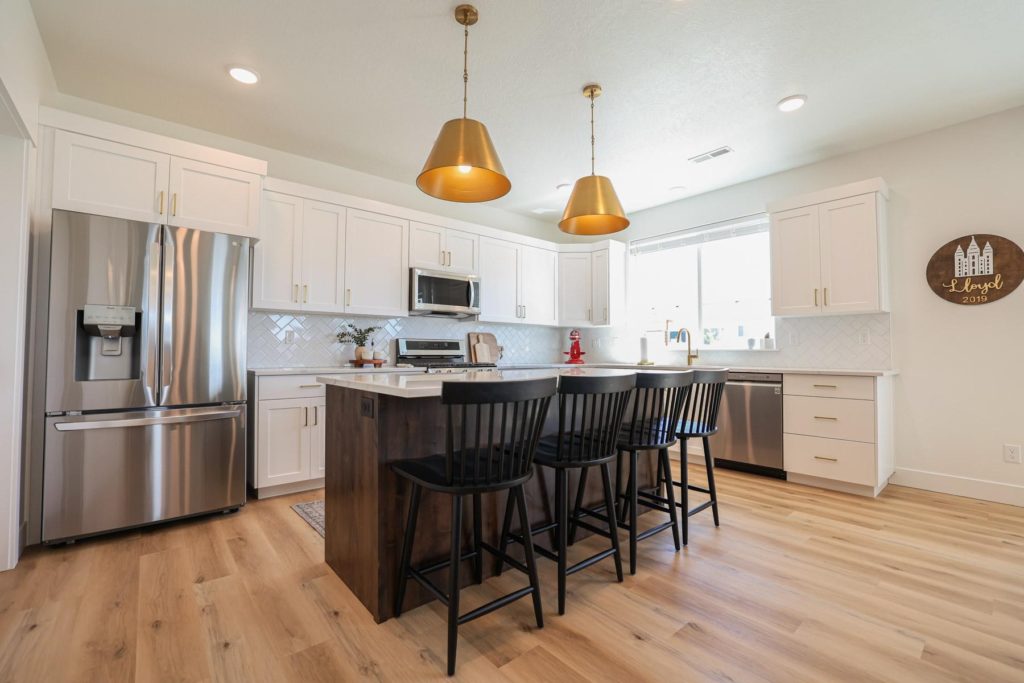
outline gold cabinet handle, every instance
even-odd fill
[[[826,416],[819,416],[815,415],[813,419],[821,420],[834,421],[838,421],[838,417]]]
[[[308,427],[309,426],[309,422],[308,407],[304,407],[304,426]]]
[[[826,286],[823,291],[824,301],[824,305],[827,306],[829,305],[828,290]]]
[[[308,303],[308,298],[309,288],[308,284],[304,284],[306,285],[303,285],[303,303]]]
[[[318,426],[318,407],[314,405],[314,426]]]
[[[818,388],[829,388],[834,389],[838,388],[837,385],[833,384],[813,384],[813,387]]]
[[[176,192],[172,194],[172,199],[171,206],[172,216],[176,216],[177,196]]]
[[[819,305],[818,300],[818,288],[814,288],[814,304],[816,308]]]
[[[814,456],[814,459],[819,460],[833,462],[838,462],[838,459],[833,457],[821,456]]]
[[[319,388],[322,386],[319,384],[313,383],[315,384],[305,384],[299,385],[299,388],[307,389],[310,388]]]
[[[446,257],[446,253],[443,249],[441,252],[440,250],[440,265],[443,267],[445,264]]]
[[[295,303],[299,303],[299,286],[296,282],[296,284],[294,284],[293,299]]]
[[[159,193],[159,209],[158,214],[163,216],[164,211],[164,207],[165,191],[161,190]]]
[[[591,309],[588,308],[586,311],[586,320],[588,321],[592,321],[591,313]]]
[[[351,289],[346,289],[346,306],[347,306],[351,305],[352,298],[351,293]]]

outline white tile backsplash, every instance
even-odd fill
[[[540,326],[495,324],[424,317],[392,318],[350,318],[314,315],[250,312],[248,323],[248,368],[342,366],[353,358],[354,344],[338,344],[336,336],[346,322],[350,322],[359,327],[378,326],[383,328],[373,335],[374,347],[379,350],[386,349],[391,363],[395,358],[395,337],[454,339],[466,340],[468,332],[492,332],[504,350],[502,361],[551,363],[560,361],[564,335],[561,329]],[[291,343],[287,343],[288,331],[294,335]]]
[[[877,314],[796,318],[779,318],[776,322],[776,351],[718,351],[700,350],[700,362],[707,364],[783,368],[889,369],[893,367],[890,313]],[[639,333],[633,333],[625,328],[582,330],[586,360],[593,362],[636,362],[639,358]],[[671,351],[651,342],[649,354],[654,361],[685,361],[685,352]]]

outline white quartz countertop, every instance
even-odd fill
[[[316,380],[322,384],[406,398],[441,397],[442,384],[446,382],[474,382],[521,381],[566,375],[611,376],[623,375],[636,370],[624,370],[608,368],[552,366],[541,369],[473,371],[449,374],[413,374],[379,373],[350,374],[329,376],[317,376]]]
[[[571,366],[564,364],[518,364],[498,365],[511,370],[550,368],[571,368],[571,367],[624,369],[656,371],[678,371],[721,368],[725,367],[734,372],[748,372],[794,374],[834,375],[853,376],[889,376],[898,374],[898,370],[890,369],[847,369],[825,368],[794,368],[754,367],[730,365],[697,365],[691,366],[667,364],[659,364],[642,366],[637,364],[615,363],[595,363],[582,366]]]
[[[378,368],[359,368],[347,366],[305,367],[268,368],[249,368],[248,372],[256,376],[291,375],[316,375],[339,374],[374,374],[407,373],[421,374],[426,371],[422,368],[400,368],[393,366],[389,366]]]

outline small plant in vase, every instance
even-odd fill
[[[380,329],[380,327],[374,326],[364,328],[360,328],[350,323],[346,323],[345,328],[337,333],[337,338],[340,343],[353,343],[356,345],[355,352],[355,360],[361,360],[368,357],[372,359],[372,349],[367,357],[366,351],[366,347],[370,340],[372,334]]]

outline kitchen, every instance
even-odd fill
[[[838,4],[796,26],[837,26],[864,51],[859,66],[884,57],[907,96],[885,100],[886,87],[840,60],[830,63],[842,88],[808,70],[822,42],[800,45],[770,74],[737,76],[728,113],[691,76],[660,71],[641,48],[616,59],[708,98],[703,104],[621,74],[611,54],[522,79],[519,65],[498,63],[516,32],[549,47],[573,38],[522,22],[500,6],[365,9],[319,7],[335,30],[304,16],[309,42],[336,61],[308,65],[321,78],[341,61],[361,105],[326,88],[313,108],[301,42],[272,32],[289,21],[269,7],[223,44],[229,11],[187,6],[182,16],[207,27],[191,38],[170,11],[104,0],[71,10],[47,0],[17,1],[4,9],[18,59],[0,69],[12,120],[3,210],[11,210],[10,316],[3,382],[12,423],[6,542],[0,668],[10,680],[421,678],[679,677],[701,680],[1019,680],[1023,594],[1014,579],[1022,514],[1018,385],[1022,224],[1012,185],[1021,175],[1022,92],[1008,75],[1024,58],[1005,28],[1022,18],[1016,4],[866,7],[856,21]],[[614,16],[633,36],[687,60],[670,33],[734,22],[738,37],[767,21],[780,41],[794,30],[761,6],[742,17],[729,3],[641,2],[578,15],[597,36]],[[100,51],[113,10],[129,25],[167,25],[151,35],[185,42],[196,82],[137,60],[139,46]],[[519,465],[494,400],[535,402],[527,466],[507,489],[486,478]],[[350,51],[390,37],[430,39],[429,52],[384,55],[359,80]],[[648,391],[675,410],[671,431],[634,449],[625,434],[645,424]],[[410,83],[398,64],[415,65],[424,110],[387,116],[377,107],[403,100],[373,85]],[[928,60],[942,64],[949,83],[975,83],[971,98],[934,105],[949,85],[921,75]],[[634,383],[612,415],[587,400],[588,387]],[[491,129],[461,137],[460,163],[444,161],[446,128],[483,124]],[[617,425],[610,452],[596,429],[562,424],[581,418]],[[762,44],[738,41],[737,59],[766,59]],[[488,475],[454,475],[471,452]],[[714,404],[715,420],[685,419],[685,411]],[[668,103],[701,121],[669,125]],[[964,293],[963,279],[994,283],[982,294]],[[904,48],[906,21],[926,27]],[[331,116],[341,116],[354,134],[339,134]],[[329,48],[339,25],[351,41]],[[630,112],[655,97],[650,117]],[[499,78],[517,87],[503,103]],[[543,9],[566,21],[574,8]],[[964,30],[956,49],[942,39]],[[875,94],[869,108],[851,93]]]

